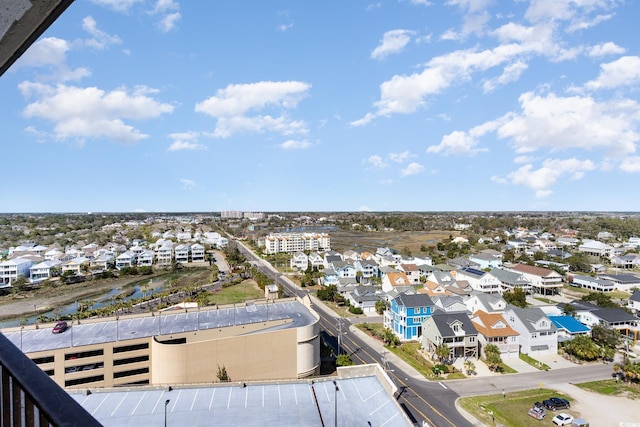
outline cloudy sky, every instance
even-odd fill
[[[637,30],[640,2],[616,0],[396,0],[256,1],[76,0],[7,73],[0,77],[3,193],[0,212],[259,211],[466,211],[537,210],[638,211],[640,175],[640,38]]]

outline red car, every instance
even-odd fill
[[[52,333],[54,333],[55,334],[64,332],[68,327],[68,325],[66,321],[58,321],[54,327],[53,326]]]

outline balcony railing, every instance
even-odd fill
[[[4,335],[0,334],[0,425],[7,426],[43,427],[48,426],[101,426],[89,413],[14,345]]]

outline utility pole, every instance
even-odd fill
[[[337,355],[341,355],[341,339],[342,335],[346,335],[347,331],[343,332],[342,329],[342,323],[339,318],[338,320],[337,318],[337,327],[338,331],[337,338]]]

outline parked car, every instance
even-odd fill
[[[573,417],[570,415],[565,413],[561,413],[556,415],[555,415],[552,420],[553,423],[559,426],[561,426],[570,425],[573,421]]]
[[[570,403],[565,399],[560,398],[556,397],[551,398],[543,401],[542,403],[544,407],[544,408],[555,411],[555,410],[562,409],[569,409],[570,407]]]
[[[530,416],[538,420],[540,420],[544,419],[546,415],[546,411],[542,408],[534,405],[533,407],[529,409],[528,414]]]
[[[570,409],[570,405],[571,406],[569,401],[565,399],[556,397],[553,397],[549,400],[553,401],[556,406],[556,409]]]
[[[68,323],[65,321],[60,321],[56,323],[57,324],[53,327],[52,332],[53,334],[61,333],[67,330],[68,326]]]

